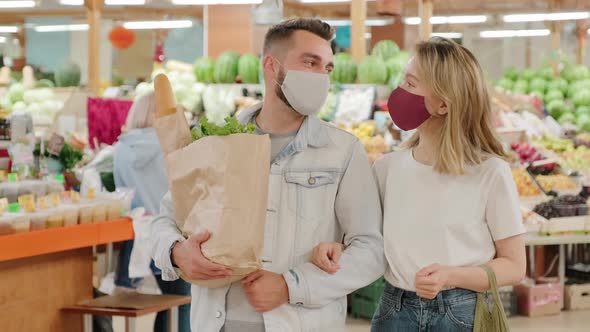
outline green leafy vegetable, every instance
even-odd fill
[[[193,141],[195,141],[201,138],[208,136],[226,136],[234,134],[250,134],[254,133],[256,128],[254,124],[243,125],[239,124],[239,123],[235,117],[229,117],[225,118],[226,125],[220,126],[210,122],[207,117],[202,117],[198,125],[191,130]]]

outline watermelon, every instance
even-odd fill
[[[505,72],[503,76],[507,79],[512,81],[516,81],[518,78],[518,74],[517,70],[513,67],[509,67]]]
[[[363,59],[359,65],[358,70],[358,74],[359,82],[363,84],[385,84],[388,79],[388,75],[386,66],[384,62],[380,57],[374,56],[368,56]]]
[[[217,83],[223,83],[227,84],[234,83],[237,77],[238,73],[239,55],[233,52],[229,51],[224,53],[220,55],[215,64],[214,73],[214,81]]]
[[[561,116],[558,120],[559,123],[563,125],[567,123],[571,124],[575,124],[576,122],[576,118],[574,114],[570,113],[566,113],[562,115]]]
[[[400,50],[399,46],[391,40],[382,40],[376,43],[373,49],[371,55],[381,57],[382,61],[386,61],[395,56]]]
[[[47,79],[42,79],[36,82],[36,88],[54,88],[55,86],[55,85],[51,80]]]
[[[578,80],[582,80],[590,78],[590,70],[584,65],[580,64],[575,66],[575,79]]]
[[[79,65],[73,62],[69,62],[61,65],[55,72],[55,79],[57,87],[71,87],[80,85],[81,74],[81,70]]]
[[[505,90],[512,90],[514,83],[511,79],[507,77],[503,77],[497,82],[496,82],[495,86],[503,88]]]
[[[193,67],[194,74],[198,82],[213,82],[214,78],[214,72],[215,64],[213,60],[207,57],[202,57],[196,61]]]
[[[548,91],[553,90],[559,90],[564,94],[566,94],[568,89],[568,81],[563,78],[559,77],[549,81],[547,85],[547,89]]]
[[[397,77],[403,74],[404,71],[407,63],[405,60],[400,58],[395,57],[390,59],[386,62],[389,77]]]
[[[576,109],[576,114],[578,115],[585,114],[590,115],[590,106],[581,106]]]
[[[20,83],[13,83],[9,88],[7,92],[7,96],[8,96],[12,104],[19,102],[24,100],[24,94],[25,90],[24,86]]]
[[[532,91],[536,91],[543,92],[543,94],[546,90],[547,83],[545,79],[538,77],[534,78],[529,82],[529,92]]]
[[[528,91],[528,83],[527,81],[523,79],[518,79],[514,84],[513,88],[513,92],[522,94],[526,94]]]
[[[553,73],[553,69],[550,67],[545,67],[543,68],[542,68],[538,71],[536,76],[545,80],[549,81],[553,79],[554,77]]]
[[[572,99],[572,101],[576,107],[583,106],[590,106],[590,90],[580,90],[575,93]]]
[[[259,75],[260,59],[254,54],[245,54],[240,57],[238,64],[238,73],[240,78],[243,83],[252,84],[259,84]]]
[[[563,100],[552,100],[552,101],[548,103],[546,107],[549,112],[549,114],[555,119],[559,119],[565,112],[566,114],[566,106]]]
[[[576,124],[580,130],[584,131],[585,132],[590,132],[590,115],[583,114],[578,117]]]
[[[408,62],[410,58],[410,54],[407,52],[403,51],[399,51],[394,57],[395,58],[402,62],[408,63],[406,62]]]
[[[551,90],[547,92],[544,99],[545,102],[548,103],[553,100],[563,100],[564,98],[564,96],[561,90]]]
[[[528,81],[532,80],[535,76],[536,74],[534,70],[529,68],[527,68],[522,72],[521,77],[524,80]]]
[[[333,83],[350,84],[356,82],[357,72],[357,65],[354,59],[350,54],[344,53],[337,53],[334,57],[334,69],[331,73],[331,80]]]

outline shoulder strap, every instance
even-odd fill
[[[507,317],[503,308],[502,302],[499,293],[497,285],[497,281],[495,273],[489,265],[485,264],[480,266],[484,270],[485,270],[487,274],[490,287],[490,292],[492,293],[494,300],[494,306],[499,310],[502,320],[507,323]]]

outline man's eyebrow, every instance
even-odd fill
[[[312,53],[305,53],[300,57],[307,57],[314,58],[316,60],[322,60],[322,57],[316,54]]]

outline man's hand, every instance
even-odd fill
[[[325,242],[321,243],[314,248],[311,260],[317,267],[330,274],[334,274],[340,270],[339,260],[341,256],[344,249],[344,245],[340,243],[333,242],[329,243]]]
[[[417,291],[417,295],[425,299],[431,300],[435,298],[441,291],[450,286],[450,267],[434,264],[420,270],[416,275],[415,284]]]
[[[204,231],[197,234],[193,234],[186,240],[175,245],[172,251],[172,258],[174,262],[183,272],[189,279],[204,280],[219,279],[228,277],[232,275],[232,271],[228,268],[219,264],[213,263],[203,256],[201,249],[201,244],[207,241],[210,237],[210,233],[208,231]]]
[[[261,270],[251,274],[242,281],[245,293],[250,303],[255,309],[258,312],[262,313],[270,311],[288,302],[289,296],[288,286],[282,275],[267,271]]]

